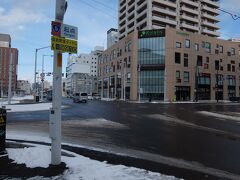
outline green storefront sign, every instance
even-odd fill
[[[146,38],[161,37],[165,37],[165,29],[160,29],[158,30],[148,30],[140,31],[138,32],[138,36],[139,40],[141,38]]]
[[[176,34],[183,36],[190,36],[190,34],[189,33],[177,31]]]

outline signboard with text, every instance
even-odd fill
[[[6,131],[6,110],[1,108],[0,109],[0,154],[5,151],[5,147]]]
[[[139,40],[141,38],[148,38],[161,37],[165,37],[165,29],[157,29],[155,30],[146,30],[140,31],[138,32],[138,36]]]
[[[51,49],[54,50],[63,51],[61,52],[75,53],[76,55],[77,51],[77,41],[63,38],[62,37],[52,36],[51,39]]]
[[[63,37],[76,40],[78,39],[78,29],[77,27],[64,24],[62,24],[61,31],[61,37]]]

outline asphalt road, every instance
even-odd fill
[[[183,160],[197,165],[215,169],[240,176],[240,162],[239,164],[240,140],[240,109],[239,104],[230,103],[230,104],[153,104],[146,103],[140,104],[136,103],[118,102],[90,101],[87,103],[73,104],[70,99],[64,99],[63,104],[67,107],[62,110],[63,126],[63,140],[67,142],[109,149],[116,149],[120,152],[129,153],[145,152],[151,154]],[[48,132],[48,111],[37,111],[39,112],[8,113],[8,129],[11,130],[15,129],[23,131],[29,131]],[[234,118],[206,116],[198,112],[205,111],[234,116]]]

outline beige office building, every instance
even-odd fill
[[[219,37],[219,32],[217,31],[219,28],[217,24],[219,21],[218,17],[219,13],[219,0],[155,0],[119,0],[119,13],[118,18],[119,39],[123,38],[135,30],[143,30],[160,29],[166,27],[172,27],[177,29],[210,36],[215,37]]]
[[[228,100],[230,97],[239,96],[240,81],[240,43],[236,42],[219,39],[205,35],[193,33],[166,27],[166,29],[152,30],[134,31],[104,52],[99,58],[99,65],[98,74],[99,78],[98,85],[98,92],[101,97],[106,98],[137,100],[149,99],[156,100],[172,101],[206,100],[213,100],[220,99]]]

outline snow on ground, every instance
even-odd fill
[[[28,96],[24,96],[20,97],[21,96],[16,96],[12,97],[12,100],[18,101],[25,100],[31,100],[32,99],[33,101],[34,97],[35,96],[29,95]]]
[[[10,112],[20,112],[35,111],[49,110],[52,106],[52,103],[40,103],[38,104],[26,104],[10,105],[6,105],[7,110],[8,109],[11,109]]]
[[[21,97],[17,96],[13,96],[11,100],[11,104],[15,104],[20,103],[21,100],[30,100],[34,98],[33,96],[29,95],[30,96],[25,96]],[[3,106],[8,104],[8,98],[0,98],[0,105]]]
[[[222,114],[213,112],[203,111],[198,111],[200,112],[196,112],[207,116],[210,116],[218,118],[221,120],[231,120],[235,121],[240,122],[240,117],[229,115]]]
[[[14,160],[15,163],[20,164],[25,164],[27,168],[28,167],[30,168],[41,167],[46,168],[49,166],[51,157],[50,148],[48,147],[32,147],[28,148],[26,147],[22,149],[18,148],[18,149],[7,148],[8,154],[10,159]]]
[[[115,165],[107,164],[106,162],[102,162],[90,159],[80,155],[67,151],[65,152],[74,156],[75,157],[70,157],[62,156],[62,161],[66,163],[66,164],[69,169],[65,171],[62,175],[55,177],[50,178],[53,179],[63,179],[80,180],[78,179],[87,180],[114,180],[121,180],[125,179],[130,180],[173,180],[177,178],[160,174],[137,168],[124,166],[125,165]],[[15,163],[22,164],[26,164],[26,166],[31,168],[38,167],[42,167],[46,168],[50,163],[51,156],[50,147],[41,145],[33,145],[36,147],[32,147],[20,149],[15,149],[9,148],[7,149],[10,159],[14,160]],[[34,177],[30,179],[32,180],[40,179],[42,177]],[[38,155],[41,154],[41,156]]]
[[[115,122],[102,118],[91,118],[93,119],[76,120],[72,120],[64,121],[64,125],[74,126],[87,127],[101,128],[102,126],[102,128],[121,129],[127,129],[129,128],[125,125],[120,123]]]

